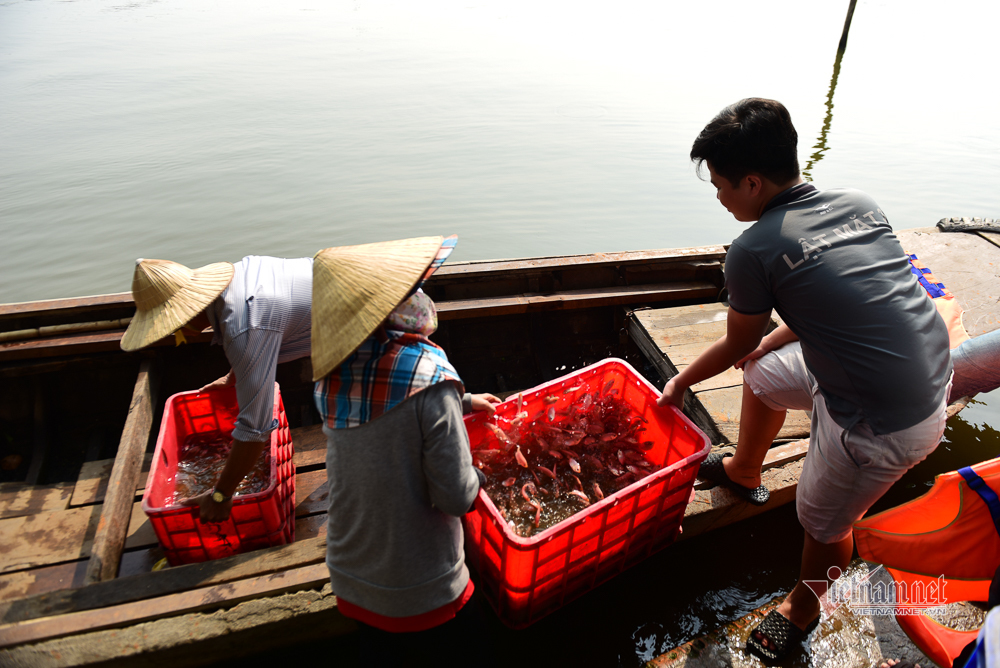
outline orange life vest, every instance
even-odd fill
[[[953,294],[946,288],[918,258],[915,254],[906,253],[911,266],[911,272],[917,277],[918,281],[928,294],[946,325],[949,333],[949,348],[953,350],[967,340],[971,338],[965,329],[962,320],[964,311]]]
[[[924,495],[910,502],[856,522],[854,526],[854,535],[859,554],[864,559],[885,565],[897,585],[897,607],[920,606],[922,601],[913,599],[913,592],[940,588],[947,602],[987,600],[991,581],[1000,564],[1000,457],[967,468],[937,476],[931,489]],[[913,642],[934,662],[946,668],[952,668],[954,660],[966,645],[976,639],[977,631],[961,632],[943,627],[924,615],[897,614],[896,619]],[[940,587],[939,577],[943,577],[945,586]]]

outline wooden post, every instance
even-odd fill
[[[856,5],[857,0],[850,0],[848,11],[838,48],[838,52],[842,54],[846,49],[849,31]]]
[[[141,364],[131,403],[112,470],[84,581],[88,584],[112,579],[116,577],[126,537],[136,489],[150,432],[153,414],[153,402],[151,362],[145,359]]]

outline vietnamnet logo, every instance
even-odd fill
[[[941,606],[948,603],[945,591],[947,583],[943,576],[923,582],[910,583],[894,581],[883,567],[880,565],[866,573],[843,577],[842,571],[836,566],[830,568],[827,573],[830,580],[806,580],[805,583],[818,599],[824,614],[831,615],[842,606],[847,606],[856,614],[871,616],[912,615],[922,614],[927,608]]]

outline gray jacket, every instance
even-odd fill
[[[470,509],[480,485],[462,418],[463,402],[455,382],[443,382],[423,390],[371,422],[355,428],[332,430],[324,426],[328,441],[327,462],[330,501],[327,540],[327,561],[335,594],[370,611],[390,617],[412,616],[432,610],[459,598],[470,578],[464,559],[464,542],[460,517]]]

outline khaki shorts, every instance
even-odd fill
[[[827,544],[843,540],[850,535],[854,523],[907,471],[922,460],[936,448],[943,434],[946,418],[944,399],[932,415],[916,425],[893,433],[876,435],[868,424],[862,421],[847,429],[840,427],[829,415],[825,401],[813,376],[805,366],[799,342],[793,342],[747,364],[743,378],[757,397],[772,410],[793,409],[811,411],[810,444],[797,489],[796,504],[799,521],[808,533],[819,542]]]

